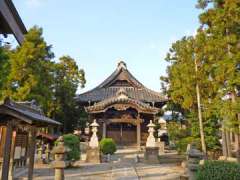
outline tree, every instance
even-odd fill
[[[227,134],[226,142],[228,145],[229,152],[230,150],[229,135],[229,131],[236,132],[236,145],[238,154],[238,158],[240,161],[240,144],[239,129],[240,121],[239,110],[240,101],[238,96],[240,81],[240,73],[239,69],[240,63],[240,27],[240,4],[239,0],[199,0],[198,6],[205,10],[200,16],[200,21],[202,25],[202,29],[205,29],[209,38],[208,44],[206,48],[209,59],[213,65],[211,70],[212,72],[211,76],[214,82],[218,93],[214,100],[218,105],[216,108],[223,123],[223,130],[227,130]],[[223,101],[223,99],[226,95],[230,95],[230,99]],[[227,155],[231,155],[230,151]]]
[[[10,52],[9,47],[5,46],[0,46],[0,99],[3,99],[3,94],[4,96],[3,91],[4,87],[7,82],[7,78],[10,71],[10,65],[9,56]]]
[[[170,52],[167,56],[166,60],[172,64],[168,67],[169,88],[169,94],[172,101],[180,105],[184,108],[194,112],[198,109],[198,115],[200,130],[201,143],[203,152],[206,153],[206,147],[204,137],[203,123],[202,116],[200,101],[200,88],[199,90],[200,83],[200,79],[206,78],[203,76],[199,76],[198,68],[201,66],[200,62],[201,62],[195,52],[196,50],[195,43],[195,39],[192,37],[184,37],[182,40],[178,41],[174,44],[170,50]]]
[[[206,143],[205,137],[207,133],[207,139],[213,139],[214,136],[216,136],[217,132],[212,130],[218,126],[218,124],[209,123],[208,119],[216,119],[216,115],[213,106],[213,101],[210,101],[210,99],[214,99],[216,95],[216,88],[214,87],[214,83],[211,78],[211,72],[212,62],[208,58],[206,54],[206,48],[208,40],[208,36],[204,30],[199,29],[195,37],[185,37],[173,44],[171,49],[166,58],[170,65],[167,72],[169,77],[162,78],[168,83],[168,94],[170,98],[176,105],[180,105],[181,108],[185,109],[185,116],[188,117],[189,125],[192,130],[192,134],[198,141],[198,136],[200,136],[202,150],[205,154],[207,151],[207,147],[214,147],[208,145],[211,143],[209,140],[207,146]],[[205,130],[204,125],[212,125]],[[216,145],[220,143],[214,141]],[[196,118],[198,118],[198,122],[196,122]]]
[[[85,82],[86,82],[85,78],[85,74],[83,70],[78,68],[78,67],[74,59],[69,56],[64,56],[59,59],[59,62],[55,64],[54,79],[54,109],[52,113],[52,116],[56,119],[63,123],[63,131],[66,132],[72,132],[73,128],[78,126],[78,122],[80,118],[83,114],[83,109],[79,108],[76,103],[75,99],[76,92],[79,86],[84,87]]]
[[[51,46],[47,45],[42,36],[42,29],[35,26],[29,30],[22,45],[16,48],[11,54],[10,59],[10,71],[6,85],[6,91],[4,92],[4,96],[11,96],[13,99],[22,101],[23,100],[36,100],[46,113],[50,109],[52,98],[52,85],[53,81],[52,68],[53,62],[51,61],[54,55],[51,51]]]

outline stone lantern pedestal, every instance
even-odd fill
[[[64,145],[64,141],[62,136],[57,140],[59,140],[58,145],[53,148],[52,152],[54,155],[54,160],[51,165],[52,165],[52,166],[55,170],[55,180],[64,180],[64,168],[67,167],[67,163],[63,160],[65,160],[65,155],[68,151],[68,150]]]
[[[146,163],[154,164],[159,163],[158,157],[159,151],[159,147],[157,146],[155,138],[153,134],[155,130],[154,131],[155,124],[152,123],[152,120],[150,120],[150,123],[146,126],[149,128],[148,133],[149,131],[149,135],[147,139],[146,146],[145,150],[144,157]]]
[[[90,125],[92,128],[92,133],[93,133],[91,137],[89,142],[89,146],[87,150],[87,153],[86,162],[93,163],[100,163],[100,151],[98,139],[97,134],[97,127],[99,127],[99,125],[96,121],[95,119],[94,122]]]
[[[186,151],[187,157],[187,173],[189,180],[194,180],[195,178],[195,176],[199,166],[200,160],[203,160],[204,159],[204,155],[201,151],[197,149],[192,145],[189,144],[187,148],[187,153]]]

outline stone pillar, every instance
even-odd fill
[[[7,124],[5,144],[4,147],[3,161],[2,170],[2,178],[0,179],[4,180],[8,180],[9,167],[10,163],[10,156],[12,140],[13,125],[11,121],[10,120]]]
[[[106,124],[107,123],[103,122],[103,131],[102,138],[106,138]]]
[[[43,153],[43,146],[42,142],[40,142],[39,147],[37,149],[37,163],[43,163],[43,157],[42,159]]]
[[[149,131],[149,135],[147,139],[145,152],[144,156],[145,160],[146,163],[150,163],[152,164],[159,163],[158,157],[158,153],[159,149],[156,145],[156,141],[153,133],[154,133],[155,129],[154,131],[155,124],[152,123],[152,120],[150,120],[150,123],[146,126],[149,128],[148,133]]]
[[[141,150],[141,127],[140,120],[137,124],[137,146],[138,150]]]
[[[52,166],[55,170],[55,180],[64,180],[64,169],[67,165],[65,161],[64,162],[65,156],[65,155],[68,151],[68,150],[64,145],[64,140],[62,136],[61,135],[58,139],[58,145],[53,148],[52,152],[54,155],[54,161],[52,162]]]
[[[194,180],[195,178],[196,173],[199,166],[200,160],[202,160],[204,156],[202,152],[198,150],[191,145],[189,144],[187,148],[187,175],[189,179],[190,180]]]
[[[36,138],[36,127],[31,127],[30,130],[28,138],[29,138],[28,141],[29,142],[28,145],[28,151],[27,155],[28,155],[27,159],[28,175],[28,179],[31,180],[33,179],[33,175],[34,163],[35,150]]]
[[[99,144],[97,134],[97,127],[99,127],[99,125],[96,121],[95,119],[94,122],[90,125],[92,128],[92,135],[90,139],[89,146],[87,150],[87,154],[86,161],[88,162],[95,163],[99,163],[100,161],[100,155]]]
[[[49,146],[51,145],[47,144],[46,147],[46,153],[45,151],[46,155],[46,162],[49,163],[50,161],[50,147]]]

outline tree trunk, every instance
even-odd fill
[[[226,140],[226,136],[224,124],[222,121],[222,150],[223,156],[227,157],[228,156],[227,145]]]
[[[237,124],[236,130],[235,134],[236,133],[235,139],[236,147],[236,157],[238,162],[240,162],[240,136],[239,138],[240,134],[240,126],[238,125]],[[235,93],[232,93],[231,98],[232,98],[232,102],[235,103],[236,101],[236,97]],[[237,113],[237,121],[240,122],[240,113]]]
[[[227,155],[228,157],[232,157],[232,151],[230,137],[230,132],[228,129],[226,132],[226,139],[227,151]]]
[[[201,103],[200,92],[199,87],[198,80],[197,78],[196,87],[197,100],[198,114],[199,124],[200,132],[201,142],[202,150],[205,155],[207,155],[207,153],[204,134],[203,122],[202,118]],[[194,60],[195,64],[195,68],[196,76],[197,76],[198,69],[197,65],[196,58]]]

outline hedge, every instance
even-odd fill
[[[79,137],[75,136],[77,135],[69,134],[65,134],[64,136],[63,134],[64,141],[64,145],[70,149],[70,150],[67,154],[66,159],[69,160],[79,160],[80,156],[80,142]],[[58,143],[56,140],[56,144]]]
[[[105,154],[111,154],[111,155],[115,153],[116,149],[116,145],[114,141],[112,140],[114,139],[108,138],[103,138],[100,142],[100,148],[102,153]]]
[[[200,166],[196,175],[196,179],[199,180],[240,180],[240,164],[238,163],[222,161],[207,161],[203,164],[205,165]]]

